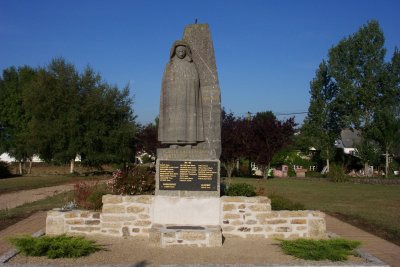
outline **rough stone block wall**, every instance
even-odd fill
[[[152,210],[153,196],[142,195],[138,196],[105,195],[103,198],[103,207],[102,212],[95,212],[76,210],[64,212],[57,210],[48,211],[46,222],[46,233],[54,235],[66,233],[98,234],[116,236],[143,236],[148,237],[149,232],[152,225]]]
[[[96,212],[77,210],[70,211],[64,212],[57,210],[52,210],[47,213],[46,224],[46,234],[51,235],[58,235],[66,233],[78,233],[93,234],[97,234],[101,233],[101,229],[100,212]]]
[[[324,213],[317,211],[271,211],[271,201],[266,197],[231,197],[223,196],[220,201],[220,225],[222,229],[222,234],[226,237],[239,237],[248,238],[252,237],[273,238],[297,238],[301,237],[316,238],[325,237],[326,232],[325,217]],[[48,212],[46,223],[46,233],[54,235],[69,233],[98,234],[116,236],[137,236],[148,237],[153,224],[153,204],[154,196],[141,195],[135,196],[104,195],[103,200],[103,207],[102,212],[97,212],[76,210],[65,212],[54,210]],[[176,236],[176,240],[185,240],[181,236]]]
[[[103,206],[102,213],[100,217],[101,221],[101,233],[106,235],[119,236],[143,236],[147,237],[152,224],[152,210],[153,196],[147,195],[130,196],[106,195],[103,198]]]
[[[323,213],[316,211],[271,211],[271,207],[270,200],[266,197],[221,197],[221,225],[224,237],[231,237],[233,236],[246,238],[251,237],[274,238],[296,238],[303,237],[320,238],[325,236],[326,227]]]

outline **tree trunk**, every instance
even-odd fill
[[[233,160],[231,161],[229,161],[223,164],[223,166],[225,169],[227,173],[228,178],[231,178],[232,176],[233,171],[235,167],[235,161]]]
[[[268,178],[268,164],[267,166],[263,167],[263,178],[266,179]]]
[[[329,173],[330,169],[330,161],[328,157],[326,160],[326,164],[327,168],[326,169],[326,173]]]
[[[368,162],[364,162],[364,174],[367,178],[369,175],[369,166]]]
[[[28,161],[29,161],[28,174],[31,174],[32,164],[32,158],[29,158]]]
[[[70,162],[70,173],[74,173],[75,161],[75,159],[72,159]]]
[[[21,161],[19,161],[19,174],[22,175],[23,173],[23,164],[22,166],[23,162]]]
[[[388,178],[389,164],[389,155],[388,150],[386,150],[385,157],[385,177]]]

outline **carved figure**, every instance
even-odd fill
[[[160,105],[160,110],[158,134],[159,141],[164,144],[177,145],[194,145],[200,142],[204,141],[204,134],[202,112],[202,107],[199,76],[196,67],[192,59],[190,46],[185,41],[176,41],[171,48],[170,56],[170,60],[166,67],[163,75]]]

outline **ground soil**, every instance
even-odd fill
[[[97,236],[89,238],[96,240],[100,244],[104,245],[105,250],[77,259],[58,259],[50,260],[44,257],[27,257],[22,255],[18,255],[9,262],[13,264],[44,264],[57,265],[68,264],[72,265],[95,264],[128,264],[133,266],[138,264],[149,265],[172,264],[300,264],[309,263],[308,261],[300,260],[288,255],[283,254],[276,240],[231,238],[226,239],[222,247],[212,248],[196,248],[182,247],[166,248],[150,247],[147,239],[129,238],[110,238]],[[364,259],[352,257],[351,262],[366,262]]]
[[[10,263],[30,263],[65,264],[78,265],[91,263],[95,264],[120,263],[131,264],[138,263],[154,265],[160,264],[209,263],[219,264],[232,263],[264,264],[281,263],[299,263],[303,261],[282,254],[275,240],[257,239],[241,239],[227,238],[222,248],[171,248],[163,249],[150,247],[146,239],[96,237],[99,243],[103,244],[107,250],[95,253],[87,257],[76,259],[49,260],[45,258],[35,258],[19,255],[12,259]],[[400,247],[332,217],[326,215],[327,230],[349,239],[362,241],[362,250],[374,255],[394,267],[400,267]],[[5,239],[9,236],[15,236],[21,234],[31,234],[45,228],[46,212],[38,212],[25,219],[18,222],[0,232],[0,256],[12,248]],[[43,198],[56,193],[63,189],[57,188],[49,191],[49,187],[38,191],[28,190],[17,193],[16,201],[29,202],[33,201],[35,195]],[[0,204],[14,202],[3,193],[0,197]],[[71,190],[68,186],[64,185],[64,190]],[[361,259],[351,259],[359,261]]]

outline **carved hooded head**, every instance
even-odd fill
[[[176,40],[178,41],[175,41],[171,48],[170,55],[170,60],[171,60],[175,57],[176,51],[176,47],[181,46],[187,47],[186,48],[186,55],[184,59],[190,62],[192,62],[192,56],[191,49],[188,43],[184,41],[180,40]]]

